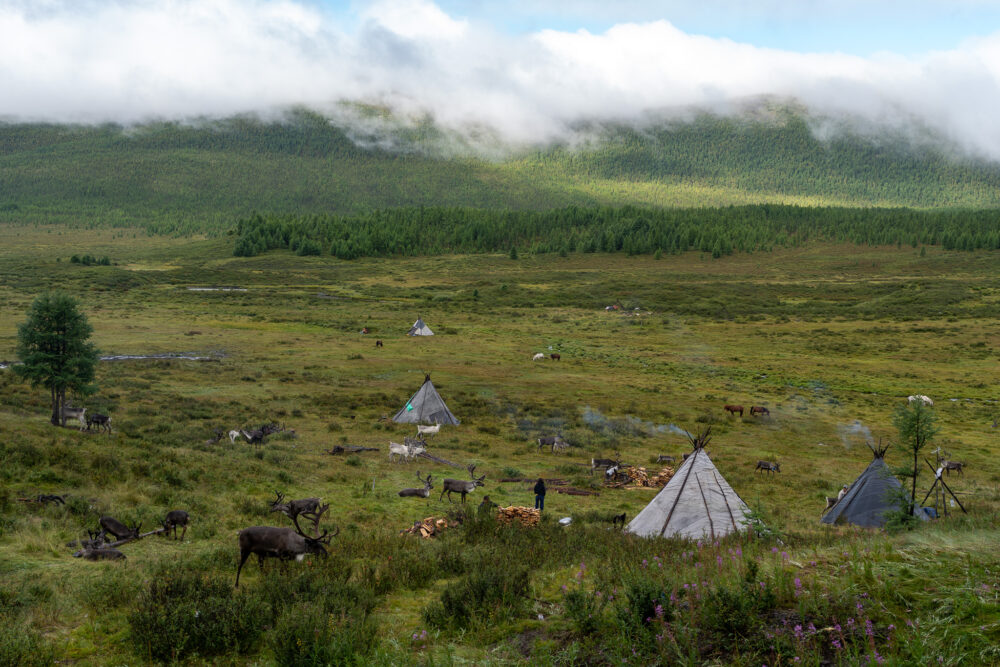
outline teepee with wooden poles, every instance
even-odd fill
[[[394,416],[391,420],[397,423],[426,424],[442,424],[459,425],[459,421],[450,411],[431,381],[429,374],[426,374],[424,383],[419,389]]]
[[[716,539],[734,532],[744,532],[747,528],[746,516],[751,510],[728,483],[712,462],[705,448],[710,439],[710,427],[696,436],[687,434],[693,450],[667,484],[626,527],[627,532],[646,537],[676,537],[692,539]]]
[[[885,462],[884,457],[889,445],[882,446],[880,441],[878,446],[867,443],[873,455],[873,460],[849,488],[843,497],[827,511],[821,519],[822,524],[851,524],[868,527],[882,527],[887,523],[887,513],[902,510],[906,507],[906,494],[901,484],[892,473]]]

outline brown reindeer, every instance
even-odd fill
[[[461,493],[461,502],[465,502],[467,494],[473,492],[476,487],[484,486],[486,475],[476,478],[474,475],[475,465],[469,465],[467,468],[469,472],[471,480],[469,481],[450,479],[444,479],[443,484],[443,489],[439,501],[443,499],[444,494],[447,493],[449,498],[449,502],[453,502],[450,495],[452,492]]]
[[[183,541],[186,531],[189,519],[188,512],[181,510],[173,510],[168,512],[162,523],[163,527],[162,535],[168,536],[172,528],[173,536],[177,540],[177,535],[176,530],[178,526],[182,526],[182,531],[180,540]]]
[[[102,537],[107,534],[113,535],[118,540],[134,538],[138,538],[140,533],[141,523],[137,524],[135,523],[131,526],[127,526],[120,521],[110,516],[102,516],[99,521]]]
[[[744,407],[741,405],[725,405],[724,410],[732,415],[739,414],[742,418],[744,411]]]
[[[327,555],[326,547],[332,538],[339,534],[339,528],[331,535],[328,530],[310,537],[301,530],[294,517],[295,528],[264,526],[255,526],[244,529],[238,535],[238,542],[240,550],[240,559],[235,586],[238,587],[240,574],[247,558],[252,554],[256,554],[262,570],[264,558],[274,557],[284,561],[294,559],[298,561],[303,559],[306,554]],[[329,508],[328,504],[318,509],[317,515],[321,515]]]
[[[964,469],[964,462],[942,461],[941,464],[942,469],[949,475],[952,470],[956,471],[959,475],[964,476],[963,467]]]

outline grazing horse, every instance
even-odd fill
[[[725,405],[724,410],[734,415],[738,413],[742,418],[744,411],[744,407],[741,405]]]
[[[533,355],[532,360],[534,361],[543,360],[545,357],[544,353],[537,353]]]
[[[762,406],[752,406],[749,411],[750,416],[762,415],[770,416],[769,408]]]
[[[550,359],[555,361],[559,361],[561,359],[561,355],[558,353],[551,353],[550,355]]]
[[[378,339],[377,338],[375,345],[376,348],[381,348],[383,347],[383,343],[382,340]]]

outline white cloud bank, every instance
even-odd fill
[[[367,4],[348,29],[314,6],[291,0],[44,0],[0,0],[0,117],[22,120],[139,122],[155,118],[185,118],[274,111],[298,104],[331,111],[342,100],[384,104],[403,114],[429,115],[440,125],[457,130],[488,129],[514,142],[540,142],[567,136],[567,128],[583,120],[631,121],[652,113],[666,113],[692,107],[731,109],[741,100],[768,95],[795,99],[819,115],[854,115],[880,125],[925,127],[973,153],[1000,160],[1000,34],[964,42],[959,48],[907,58],[890,54],[867,58],[831,53],[794,53],[684,33],[665,21],[618,25],[600,34],[548,30],[514,37],[448,13],[427,0],[385,0]]]

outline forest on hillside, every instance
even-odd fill
[[[372,211],[361,215],[255,215],[239,220],[235,229],[234,256],[254,256],[273,249],[289,249],[302,256],[327,254],[342,258],[431,255],[450,253],[519,253],[623,252],[627,254],[674,253],[697,250],[717,258],[735,252],[753,252],[798,245],[813,240],[872,246],[930,245],[952,250],[1000,249],[1000,210],[919,211],[911,209],[890,209],[756,205],[734,207],[690,209],[654,209],[634,207],[568,208],[545,211],[497,211],[454,208],[409,208]]]
[[[706,208],[771,203],[824,206],[938,209],[980,209],[1000,206],[1000,165],[958,156],[899,137],[870,137],[844,131],[827,140],[818,138],[810,119],[789,111],[766,121],[701,115],[688,122],[664,121],[641,126],[610,125],[578,129],[583,140],[530,148],[505,148],[485,157],[439,128],[387,126],[378,131],[341,125],[313,112],[298,109],[278,122],[249,117],[191,122],[160,122],[131,127],[0,123],[0,222],[67,224],[80,227],[140,227],[159,234],[221,234],[256,210],[281,215],[360,216],[374,210],[431,207],[523,212],[607,207]]]

